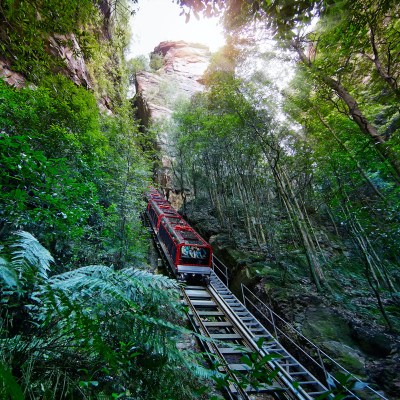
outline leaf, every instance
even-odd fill
[[[18,279],[16,274],[14,270],[10,268],[9,263],[4,259],[0,257],[0,280],[2,280],[5,286],[5,287],[12,288],[16,287],[18,284]]]
[[[49,251],[42,246],[33,235],[27,232],[19,231],[14,234],[20,238],[15,243],[10,246],[13,249],[12,254],[12,264],[23,278],[30,283],[35,283],[36,279],[47,280],[47,273],[50,269],[50,265],[54,260]]]
[[[5,390],[7,395],[14,400],[24,400],[24,396],[21,388],[14,377],[10,371],[2,361],[0,364],[0,379],[1,385]]]

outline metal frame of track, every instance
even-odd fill
[[[244,354],[256,351],[257,347],[256,345],[243,330],[231,310],[227,309],[220,297],[211,286],[186,286],[183,290],[183,295],[185,302],[190,307],[189,317],[195,329],[203,338],[202,343],[207,353],[215,355],[211,362],[218,358],[218,371],[227,374],[230,378],[231,383],[225,389],[229,399],[241,399],[245,400],[250,399],[250,395],[254,393],[261,395],[265,393],[276,395],[276,394],[285,390],[281,385],[261,385],[256,388],[249,386],[245,388],[241,387],[241,383],[240,374],[247,374],[251,368],[240,360]]]
[[[261,338],[264,338],[264,342],[259,352],[261,356],[268,354],[279,355],[268,363],[270,367],[279,370],[278,378],[291,393],[291,397],[303,400],[311,400],[330,390],[324,385],[301,364],[283,347],[233,294],[214,272],[211,277],[211,289],[221,300],[224,310],[232,314],[236,325],[242,332],[248,342],[252,344],[253,348],[257,348],[256,342]]]
[[[219,371],[227,373],[232,379],[232,383],[225,389],[229,399],[250,399],[250,394],[266,392],[274,395],[281,393],[275,397],[304,400],[312,400],[329,390],[290,354],[282,346],[234,295],[216,274],[212,271],[210,286],[186,286],[183,290],[183,297],[190,309],[189,317],[195,330],[205,338],[209,338],[212,340],[203,340],[203,344],[207,352],[214,354],[220,361]],[[276,386],[263,386],[257,390],[251,387],[244,389],[240,387],[238,373],[244,373],[250,368],[238,360],[247,352],[258,352],[260,356],[273,355],[277,357],[266,363],[271,371],[277,368],[279,372],[276,378]],[[168,264],[153,229],[149,228],[162,258]],[[257,344],[260,338],[266,339],[260,349]]]

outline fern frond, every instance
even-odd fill
[[[100,265],[93,265],[80,268],[60,274],[49,279],[49,283],[53,290],[60,291],[69,294],[72,299],[84,302],[88,305],[90,304],[89,298],[93,298],[94,302],[98,304],[102,303],[110,305],[109,302],[119,302],[121,307],[126,304],[130,307],[135,307],[130,297],[125,293],[124,284],[111,267]]]
[[[4,398],[11,398],[17,400],[24,400],[24,395],[21,388],[12,374],[9,368],[2,362],[0,362],[0,395],[4,395]]]
[[[136,270],[131,268],[125,269],[121,271],[114,271],[112,268],[100,265],[95,265],[91,266],[83,267],[53,277],[49,279],[49,284],[55,289],[70,293],[71,296],[75,298],[78,296],[85,298],[95,295],[97,302],[101,297],[104,302],[108,296],[108,302],[119,302],[133,308],[142,308],[149,304],[155,309],[173,304],[172,300],[177,299],[179,295],[176,290],[177,286],[175,282],[167,278],[153,275],[145,271]]]
[[[5,259],[0,257],[0,283],[2,280],[2,284],[3,288],[11,289],[17,287],[18,285],[18,279],[16,274],[14,270],[11,268],[10,263],[8,263]]]
[[[179,286],[175,281],[160,275],[155,275],[147,271],[139,270],[132,268],[127,268],[118,272],[120,276],[120,281],[125,287],[126,292],[130,294],[132,300],[136,301],[142,304],[148,302],[155,304],[160,309],[166,305],[170,308],[175,308],[178,313],[180,313],[182,308],[178,300],[180,295]]]
[[[147,271],[133,268],[129,267],[131,268],[127,268],[120,270],[121,274],[128,277],[137,279],[142,282],[145,283],[155,289],[179,289],[179,285],[176,281],[164,276],[160,275],[156,275]]]
[[[35,237],[29,233],[24,231],[19,231],[14,234],[19,237],[15,244],[9,246],[14,249],[12,253],[12,264],[18,273],[20,278],[32,283],[35,283],[37,279],[42,280],[47,280],[47,274],[50,269],[50,264],[54,262],[54,260],[49,251],[41,245]]]

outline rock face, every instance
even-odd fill
[[[24,76],[18,73],[11,70],[9,64],[6,60],[2,59],[0,59],[0,76],[8,85],[19,88],[23,87],[27,84],[26,83]]]
[[[162,55],[163,65],[157,72],[148,72],[144,71],[136,73],[136,91],[138,95],[138,99],[139,113],[142,121],[145,125],[149,123],[150,119],[155,120],[170,116],[172,112],[171,108],[174,102],[179,98],[189,98],[195,93],[203,90],[202,76],[208,66],[210,59],[210,52],[207,47],[199,44],[187,43],[183,41],[175,42],[162,42],[154,49],[153,54]]]
[[[47,51],[56,57],[62,59],[66,66],[59,71],[70,78],[74,83],[89,89],[91,88],[89,76],[83,56],[81,55],[81,51],[78,43],[74,35],[63,35],[55,34],[48,39]],[[26,86],[26,79],[22,74],[12,71],[8,61],[0,58],[0,75],[6,83],[12,86],[20,88]]]
[[[154,50],[154,54],[159,54],[163,56],[164,64],[163,70],[169,75],[173,74],[174,76],[179,77],[180,89],[190,95],[194,94],[195,92],[203,90],[202,76],[210,61],[210,52],[207,46],[196,44],[190,44],[183,41],[177,42],[161,42]]]
[[[68,76],[75,84],[82,86],[90,90],[91,86],[89,76],[84,58],[81,54],[81,50],[76,38],[73,34],[69,35],[63,35],[55,34],[49,38],[48,52],[53,55],[62,59],[65,64],[65,68],[60,71]]]
[[[202,76],[209,64],[211,53],[207,47],[199,44],[188,43],[183,41],[167,41],[161,43],[154,49],[153,53],[162,57],[162,67],[154,72],[141,71],[136,74],[136,86],[138,115],[144,126],[148,126],[152,122],[164,122],[170,118],[175,104],[181,99],[188,99],[194,94],[203,90]],[[158,172],[158,181],[164,188],[173,189],[169,172],[170,168],[170,158],[163,156],[162,161],[162,167]],[[165,156],[169,140],[168,131],[161,128],[157,141],[161,151]]]

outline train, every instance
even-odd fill
[[[152,229],[167,261],[172,271],[178,280],[186,282],[193,281],[200,281],[207,284],[209,283],[212,269],[212,248],[182,217],[162,195],[154,188],[150,188],[146,195],[147,199],[147,205],[146,214]]]

